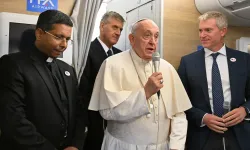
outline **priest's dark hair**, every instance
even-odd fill
[[[62,12],[57,10],[47,10],[43,12],[39,15],[36,27],[36,29],[40,28],[41,29],[44,31],[49,31],[53,29],[53,24],[63,24],[68,26],[73,27],[73,24],[69,16]]]

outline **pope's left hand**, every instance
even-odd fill
[[[78,148],[71,146],[64,149],[65,150],[78,150]]]
[[[238,108],[237,108],[229,112],[222,117],[224,119],[223,121],[226,125],[226,127],[228,127],[236,125],[244,120],[247,114],[244,107],[240,107]]]

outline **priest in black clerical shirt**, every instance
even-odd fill
[[[78,150],[82,149],[84,141],[84,115],[82,110],[81,112],[82,105],[78,97],[77,82],[75,71],[71,66],[60,60],[56,59],[67,47],[68,42],[70,42],[71,33],[73,24],[67,15],[57,10],[49,10],[40,14],[38,20],[35,32],[35,42],[27,43],[34,46],[23,47],[27,49],[21,52],[7,55],[1,57],[0,62],[0,126],[2,133],[0,139],[0,149],[11,150]]]

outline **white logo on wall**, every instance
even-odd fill
[[[37,1],[37,5],[35,4],[32,5],[33,8],[36,8],[47,9],[45,10],[49,9],[53,9],[54,5],[52,1],[53,0],[37,0]],[[30,1],[31,5],[33,2],[34,1],[36,1],[36,0],[31,0]],[[49,5],[50,3],[50,7]]]

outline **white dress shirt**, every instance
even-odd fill
[[[217,61],[218,66],[221,78],[221,80],[223,91],[224,101],[230,102],[228,103],[231,104],[231,93],[229,76],[228,65],[226,51],[225,45],[217,52],[216,53],[220,53],[217,57],[216,61]],[[212,86],[212,74],[213,56],[212,58],[211,54],[215,53],[210,50],[206,48],[205,49],[205,63],[207,79],[208,89],[209,99],[212,112],[214,112],[213,107],[213,103]]]
[[[112,54],[114,54],[111,46],[111,48],[108,48],[106,44],[102,41],[101,40],[98,36],[97,38],[98,40],[102,46],[107,56],[108,56],[107,52],[109,51],[107,50],[111,50]]]
[[[227,57],[225,43],[222,48],[219,51],[215,52],[212,51],[206,48],[204,48],[205,54],[205,64],[207,80],[208,88],[209,101],[210,103],[212,113],[214,113],[213,104],[212,85],[212,72],[213,58],[211,55],[211,54],[216,53],[220,53],[217,57],[216,62],[217,62],[221,78],[221,80],[223,92],[224,101],[230,102],[228,103],[231,104],[231,94],[230,83],[228,67]],[[207,113],[203,116],[201,126],[202,127],[206,125],[203,122],[204,117]]]

